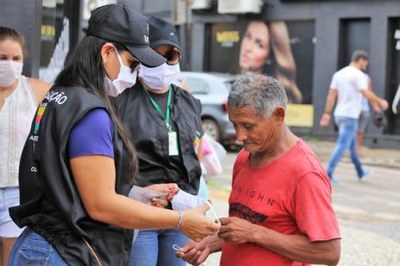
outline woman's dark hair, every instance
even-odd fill
[[[131,142],[121,121],[117,116],[115,106],[106,94],[104,87],[104,77],[106,75],[101,56],[101,49],[107,41],[93,36],[85,36],[82,40],[68,61],[64,69],[58,75],[54,83],[55,86],[72,87],[80,87],[85,88],[88,92],[97,96],[103,100],[107,107],[107,109],[127,150],[130,158],[131,170],[132,178],[136,177],[138,170],[137,154],[134,147]],[[116,43],[112,43],[118,51],[127,50],[124,46]]]
[[[14,29],[2,26],[0,26],[0,42],[10,39],[20,44],[21,47],[24,55],[26,55],[26,50],[25,39],[23,35],[15,30]]]

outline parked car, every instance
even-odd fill
[[[201,118],[204,132],[210,136],[215,140],[223,144],[233,144],[235,141],[235,131],[232,124],[229,120],[227,112],[227,100],[230,89],[235,79],[234,75],[218,73],[190,72],[183,72],[184,79],[194,97],[200,100],[202,105],[202,109]]]

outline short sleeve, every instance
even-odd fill
[[[113,124],[109,115],[105,109],[99,108],[89,111],[82,119],[82,120],[73,127],[70,133],[67,147],[69,159],[88,155],[103,155],[111,157],[114,157],[113,140]]]
[[[301,232],[308,236],[311,241],[326,241],[340,238],[340,234],[338,221],[333,209],[331,197],[331,187],[327,178],[316,172],[312,172],[304,176],[298,184],[296,190],[294,200],[295,219]]]
[[[337,89],[337,76],[338,75],[334,74],[331,81],[330,85],[330,89]]]
[[[369,84],[369,76],[366,74],[361,72],[359,77],[357,81],[357,89],[361,91],[361,90],[365,90],[368,89],[369,85],[368,82]]]

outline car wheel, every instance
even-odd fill
[[[218,125],[214,120],[207,118],[206,119],[202,119],[202,123],[203,131],[209,135],[210,137],[216,141],[220,141],[220,130]]]

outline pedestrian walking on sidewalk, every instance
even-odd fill
[[[336,102],[334,113],[335,122],[339,129],[337,141],[328,163],[327,172],[330,179],[333,184],[339,184],[340,180],[334,177],[334,171],[338,163],[347,149],[350,149],[350,156],[352,161],[355,166],[359,180],[361,181],[369,175],[369,172],[362,167],[357,150],[357,134],[358,121],[362,108],[362,101],[363,95],[372,105],[380,106],[385,111],[388,107],[388,103],[385,99],[380,98],[371,90],[369,90],[369,82],[368,77],[364,72],[368,66],[369,60],[368,53],[357,49],[352,55],[351,61],[349,65],[339,70],[333,75],[328,94],[324,113],[320,121],[320,125],[325,127],[330,124],[332,112]]]

